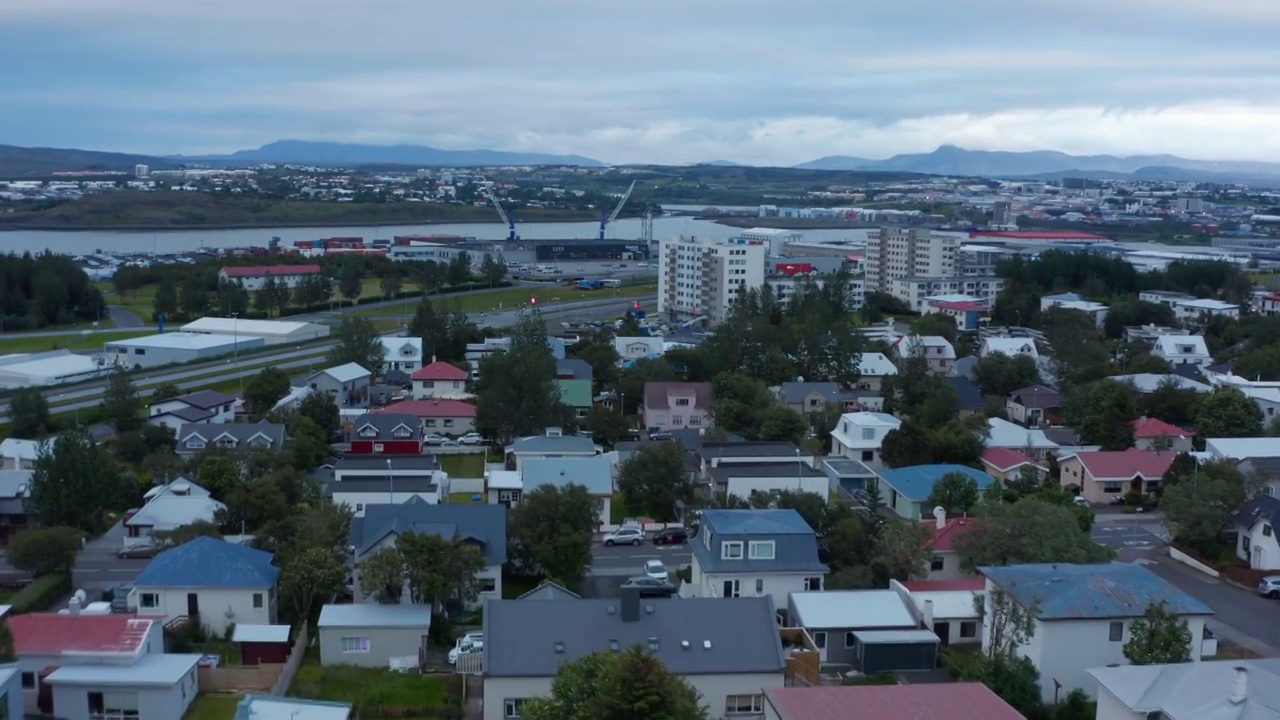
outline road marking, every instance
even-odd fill
[[[1125,541],[1123,545],[1130,546],[1149,546],[1151,543],[1148,541],[1142,540],[1137,541]]]

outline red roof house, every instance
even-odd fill
[[[940,592],[963,591],[984,591],[986,579],[982,577],[975,577],[953,580],[924,580],[902,581],[901,585],[910,592]]]
[[[1025,720],[1024,716],[998,696],[985,685],[978,682],[930,683],[872,686],[830,686],[769,688],[765,690],[766,716],[786,720]]]
[[[424,400],[408,400],[394,403],[384,408],[381,412],[412,415],[422,420],[423,432],[427,435],[436,434],[461,435],[473,432],[475,428],[476,406],[464,401],[449,399],[428,399]]]
[[[432,381],[439,380],[455,381],[459,380],[466,381],[469,377],[468,372],[444,361],[434,361],[416,371],[410,376],[413,381],[426,380]]]
[[[411,376],[414,397],[419,400],[432,399],[451,399],[456,400],[469,397],[466,388],[470,373],[446,362],[434,361],[417,370]]]
[[[980,458],[987,473],[1000,480],[1010,482],[1018,477],[1023,467],[1028,465],[1042,472],[1047,470],[1032,458],[1016,450],[1000,447],[992,447],[984,450],[980,456]]]
[[[21,656],[41,656],[54,658],[64,656],[97,656],[114,657],[139,655],[149,652],[163,653],[163,638],[159,619],[120,614],[94,615],[78,614],[32,613],[7,617],[5,621],[13,637],[15,652]]]
[[[1150,493],[1158,487],[1162,477],[1172,464],[1178,453],[1166,450],[1160,451],[1132,448],[1124,451],[1105,451],[1083,452],[1068,457],[1060,462],[1061,480],[1064,487],[1077,490],[1092,503],[1107,503],[1131,490],[1141,493]]]
[[[1167,449],[1176,452],[1186,452],[1192,450],[1192,439],[1195,433],[1155,418],[1149,418],[1144,416],[1134,421],[1134,431],[1135,445],[1140,449],[1148,450]]]

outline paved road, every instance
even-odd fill
[[[1095,542],[1119,551],[1129,550],[1134,551],[1155,549],[1164,547],[1169,539],[1163,514],[1100,514],[1096,516],[1091,535]]]
[[[1209,625],[1219,636],[1235,644],[1247,647],[1267,657],[1280,657],[1280,601],[1263,598],[1252,592],[1235,587],[1191,569],[1162,555],[1154,559],[1143,561],[1153,572],[1207,605],[1216,612]]]
[[[122,523],[118,523],[101,536],[89,542],[78,557],[73,572],[73,583],[76,589],[85,589],[93,600],[99,597],[99,592],[107,587],[132,583],[150,561],[146,559],[119,559],[116,554],[122,546],[125,533]]]
[[[667,567],[669,572],[673,573],[680,568],[689,565],[691,561],[691,554],[687,546],[679,545],[654,545],[650,541],[638,546],[624,546],[606,547],[599,542],[593,547],[590,574],[594,576],[607,576],[628,577],[643,574],[643,566],[649,559],[660,559]]]
[[[110,306],[108,309],[109,315],[115,324],[116,328],[129,329],[137,329],[150,327],[139,315],[120,306]]]

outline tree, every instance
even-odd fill
[[[581,485],[572,483],[564,487],[544,486],[523,495],[519,504],[511,510],[508,517],[510,554],[519,570],[527,574],[544,574],[570,587],[577,587],[585,568],[590,565],[594,536],[599,524],[599,510],[596,502]]]
[[[1034,498],[1025,498],[1013,503],[986,503],[982,504],[968,531],[957,537],[955,545],[965,569],[987,566],[1032,563],[1096,563],[1109,561],[1115,553],[1098,545],[1081,528],[1072,510]]]
[[[876,540],[871,557],[873,569],[877,577],[878,585],[887,585],[890,579],[904,581],[923,576],[927,573],[932,555],[932,551],[928,544],[932,537],[932,531],[927,525],[916,523],[893,522],[887,524],[883,531]]]
[[[274,276],[268,275],[266,279],[259,288],[255,296],[254,301],[257,308],[265,312],[270,316],[273,310],[276,306],[276,299],[280,285],[282,281],[278,281]]]
[[[605,329],[596,333],[588,341],[576,343],[570,352],[571,356],[583,360],[591,366],[594,389],[600,390],[613,387],[620,373],[619,368],[621,358],[616,349],[614,342],[615,337],[611,329]]]
[[[11,418],[11,436],[19,438],[32,439],[45,434],[53,425],[47,400],[43,391],[35,387],[27,387],[16,390],[11,397],[9,410]]]
[[[396,604],[400,603],[405,583],[406,570],[403,556],[396,547],[384,547],[360,560],[358,567],[359,581],[364,595],[381,604]]]
[[[468,343],[477,341],[481,336],[478,328],[470,320],[456,301],[450,306],[435,304],[428,298],[424,296],[420,301],[408,326],[408,336],[422,338],[426,354],[448,362],[460,362],[464,360]]]
[[[697,692],[682,678],[673,674],[651,653],[637,645],[616,654],[609,651],[599,651],[560,665],[549,697],[530,698],[524,702],[520,715],[528,720],[706,720],[708,716]]]
[[[241,469],[232,457],[223,453],[208,453],[200,462],[196,475],[196,482],[218,500],[224,500],[232,496],[235,490],[243,486],[244,482]]]
[[[7,547],[7,557],[13,567],[39,577],[49,574],[69,572],[75,564],[76,556],[81,549],[84,535],[79,528],[60,526],[30,528],[19,531],[10,538]]]
[[[240,281],[234,281],[227,279],[220,279],[212,303],[213,307],[220,311],[223,316],[242,315],[248,312],[250,304],[250,297],[249,292]]]
[[[404,572],[413,603],[431,604],[434,609],[443,609],[447,601],[455,599],[466,601],[474,599],[479,586],[475,575],[486,567],[483,552],[477,547],[458,537],[447,538],[437,533],[404,532],[396,539],[396,548],[402,560]]]
[[[750,439],[759,439],[763,422],[763,413],[774,405],[774,400],[764,382],[741,373],[722,373],[713,378],[713,397],[711,405],[711,412],[717,426],[731,433],[740,433]]]
[[[343,270],[340,277],[339,284],[339,291],[344,298],[350,303],[354,303],[354,301],[360,297],[363,289],[363,274],[358,266],[350,265]]]
[[[140,498],[136,481],[121,471],[109,452],[81,430],[74,430],[62,433],[51,443],[42,443],[35,463],[26,508],[28,516],[37,523],[46,526],[66,526],[88,531],[96,530],[96,513],[101,509],[133,507]]]
[[[500,261],[495,259],[492,254],[486,253],[483,258],[480,268],[480,274],[488,284],[492,287],[502,283],[506,275],[506,266]]]
[[[643,358],[635,361],[628,367],[621,371],[615,388],[619,392],[624,414],[632,414],[637,413],[644,399],[644,388],[646,383],[672,381],[676,379],[676,374],[671,365],[662,358]]]
[[[332,366],[354,363],[375,375],[381,375],[386,355],[386,351],[381,335],[370,319],[364,317],[347,315],[335,333],[335,343],[328,353],[327,360]]]
[[[1234,482],[1225,474],[1200,471],[1191,477],[1164,486],[1160,500],[1160,507],[1164,512],[1177,540],[1198,549],[1203,550],[1214,547],[1223,530],[1230,527],[1232,514],[1247,498],[1247,491],[1242,482]]]
[[[945,474],[936,482],[930,495],[926,501],[926,505],[930,507],[941,507],[949,514],[968,513],[979,501],[979,488],[975,479],[963,473],[957,472],[951,472]]]
[[[108,422],[120,433],[128,432],[142,427],[145,423],[142,413],[142,404],[134,384],[127,370],[117,363],[111,370],[100,406],[103,418]]]
[[[555,378],[555,362],[541,317],[536,313],[522,313],[510,334],[511,342],[509,350],[492,353],[480,362],[480,379],[475,390],[477,398],[476,422],[481,431],[508,445],[514,437],[543,432],[546,427],[558,425],[568,414],[560,399],[560,389]]]
[[[1201,396],[1193,410],[1194,426],[1199,437],[1210,438],[1254,437],[1261,435],[1263,415],[1261,410],[1255,402],[1238,389],[1233,387],[1219,387],[1211,393]]]
[[[402,279],[400,275],[396,274],[390,274],[380,279],[380,288],[382,296],[388,299],[392,299],[398,296],[401,291]]]
[[[291,388],[291,382],[287,372],[276,367],[265,367],[246,384],[244,395],[246,408],[250,415],[259,419],[263,417],[283,398],[288,394]]]
[[[627,437],[629,428],[625,419],[618,410],[602,408],[597,406],[591,409],[588,416],[587,427],[594,441],[607,448],[611,448],[619,441]]]
[[[157,549],[163,549],[180,546],[200,537],[210,537],[218,540],[223,537],[219,526],[213,522],[200,520],[169,530],[157,530],[153,532],[153,541]]]
[[[285,564],[280,577],[280,594],[293,610],[295,620],[307,622],[317,602],[334,596],[342,591],[347,571],[343,558],[334,548],[313,547],[302,551]]]
[[[1134,446],[1134,420],[1138,415],[1133,394],[1129,388],[1115,381],[1105,380],[1081,389],[1082,402],[1078,412],[1073,413],[1078,419],[1078,430],[1089,443],[1100,445],[1103,450],[1113,451],[1126,449]]]
[[[459,251],[449,262],[446,271],[446,279],[448,284],[455,287],[464,285],[470,282],[471,278],[470,257],[466,251]]]
[[[340,429],[340,413],[333,397],[326,393],[317,392],[313,391],[305,395],[299,403],[296,411],[297,415],[308,418],[324,433],[323,437],[327,439],[329,435]]]
[[[787,407],[779,405],[774,405],[764,409],[760,414],[760,426],[759,439],[769,441],[786,441],[798,445],[808,430],[808,425],[804,418],[797,412]]]
[[[669,440],[644,444],[639,451],[623,462],[619,469],[617,488],[625,497],[629,508],[633,511],[661,522],[668,522],[677,518],[678,504],[690,502],[693,497],[693,485],[685,466],[684,448],[678,441]]]
[[[1168,609],[1164,601],[1148,604],[1143,616],[1132,621],[1129,626],[1130,638],[1123,648],[1124,657],[1135,665],[1166,664],[1190,662],[1192,658],[1191,649],[1192,638],[1187,621]]]
[[[201,275],[192,273],[186,276],[180,286],[179,299],[179,307],[187,317],[199,317],[203,315],[208,304],[209,298],[208,288]]]
[[[182,396],[182,390],[173,382],[164,382],[154,387],[149,398],[151,404],[156,404]]]
[[[984,395],[993,395],[1003,397],[1020,388],[1038,384],[1040,380],[1035,360],[1027,355],[1020,355],[1013,357],[997,352],[993,352],[979,360],[975,367],[974,379]]]
[[[993,588],[987,599],[975,598],[975,605],[986,602],[990,608],[985,608],[983,613],[990,623],[990,635],[986,650],[989,658],[1014,658],[1021,647],[1025,646],[1034,635],[1038,607],[1026,607],[1014,600],[1002,588]]]
[[[179,306],[178,299],[178,289],[172,273],[165,273],[162,277],[153,299],[153,308],[154,314],[158,318],[171,316],[177,312]]]
[[[5,621],[0,620],[0,662],[5,664],[17,662],[15,643],[10,629]]]
[[[928,436],[922,429],[911,421],[906,421],[897,428],[888,432],[881,443],[880,454],[882,462],[890,468],[905,467],[929,463],[931,459]]]

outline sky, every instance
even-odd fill
[[[284,139],[580,154],[611,163],[684,164],[722,159],[761,165],[792,165],[831,154],[879,158],[952,144],[971,149],[1038,150],[1129,155],[1166,152],[1197,159],[1280,161],[1280,54],[1273,51],[1280,29],[1278,0],[1076,0],[1066,3],[1019,0],[647,0],[643,2],[565,0],[0,0],[0,143],[160,154],[229,152]]]

